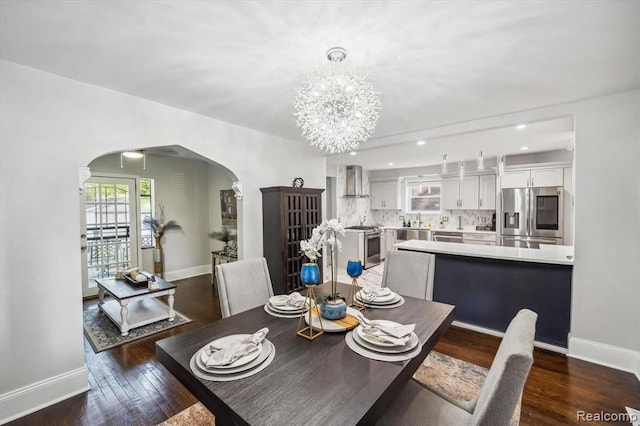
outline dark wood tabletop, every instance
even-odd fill
[[[424,346],[422,352],[412,360],[401,362],[385,362],[368,359],[353,352],[345,343],[345,333],[326,333],[312,341],[296,336],[297,319],[278,318],[267,314],[262,306],[215,322],[200,329],[170,337],[156,342],[156,354],[159,361],[181,381],[216,417],[216,424],[259,425],[338,425],[373,424],[401,388],[405,385],[452,322],[454,306],[405,296],[405,304],[393,309],[366,309],[363,314],[369,319],[388,319],[404,324],[416,323],[415,332]],[[191,373],[189,362],[194,353],[211,341],[227,335],[254,332],[263,327],[269,327],[267,338],[275,345],[276,351],[274,362],[262,371],[248,378],[227,382],[217,382],[200,379]],[[316,294],[326,294],[328,285],[324,284],[316,288]],[[348,287],[341,284],[341,293],[348,294]]]
[[[123,279],[116,279],[112,277],[107,278],[95,279],[96,283],[106,291],[117,299],[121,300],[149,293],[172,289],[177,287],[176,285],[156,276],[156,280],[159,285],[157,289],[151,290],[148,287],[146,283],[142,285],[138,286],[131,284]]]

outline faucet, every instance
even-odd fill
[[[421,228],[423,223],[421,216],[421,212],[418,212],[418,228]]]
[[[360,226],[363,226],[365,221],[366,221],[366,215],[363,215],[360,219]]]

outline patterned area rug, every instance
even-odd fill
[[[128,336],[121,336],[120,330],[116,326],[104,313],[100,312],[97,307],[85,310],[83,314],[84,324],[84,333],[92,347],[95,353],[103,351],[132,341],[137,340],[162,331],[191,322],[189,318],[176,311],[176,318],[171,322],[165,320],[129,330]]]
[[[413,377],[427,386],[447,396],[451,399],[459,401],[463,404],[474,399],[478,394],[487,374],[488,370],[470,363],[456,359],[440,353],[432,351],[429,356],[429,366],[421,365]],[[161,423],[161,426],[196,425],[215,425],[215,417],[199,402]],[[519,401],[515,409],[510,425],[514,426],[519,424],[521,406]]]

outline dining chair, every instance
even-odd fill
[[[274,295],[268,268],[265,258],[254,258],[221,264],[216,266],[216,277],[218,281],[218,288],[222,317],[224,318],[256,307],[267,303],[270,297]]]
[[[520,398],[533,361],[533,343],[537,318],[537,313],[523,308],[512,320],[507,329],[478,396],[473,400],[463,403],[448,398],[445,393],[439,392],[435,389],[428,389],[412,379],[390,404],[384,414],[378,421],[378,425],[471,425],[492,426],[509,425],[512,414]]]
[[[412,251],[393,250],[388,252],[385,261],[381,286],[386,287],[401,295],[427,300],[432,300],[433,296],[434,271],[435,267],[435,256],[431,254]]]

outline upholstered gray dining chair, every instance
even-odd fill
[[[432,300],[433,294],[434,273],[435,267],[435,256],[431,254],[411,251],[392,250],[387,253],[381,286],[387,287],[399,294],[426,300]]]
[[[220,301],[222,317],[227,317],[256,307],[267,303],[270,297],[274,295],[267,264],[265,258],[254,258],[221,264],[216,266],[216,277],[218,281],[218,289]]]
[[[428,390],[412,379],[390,404],[382,418],[378,421],[377,425],[472,425],[493,426],[508,425],[515,407],[520,398],[533,361],[533,345],[537,313],[524,308],[514,318],[509,325],[496,354],[487,376],[478,396],[473,400],[465,404],[455,402],[436,390]]]

